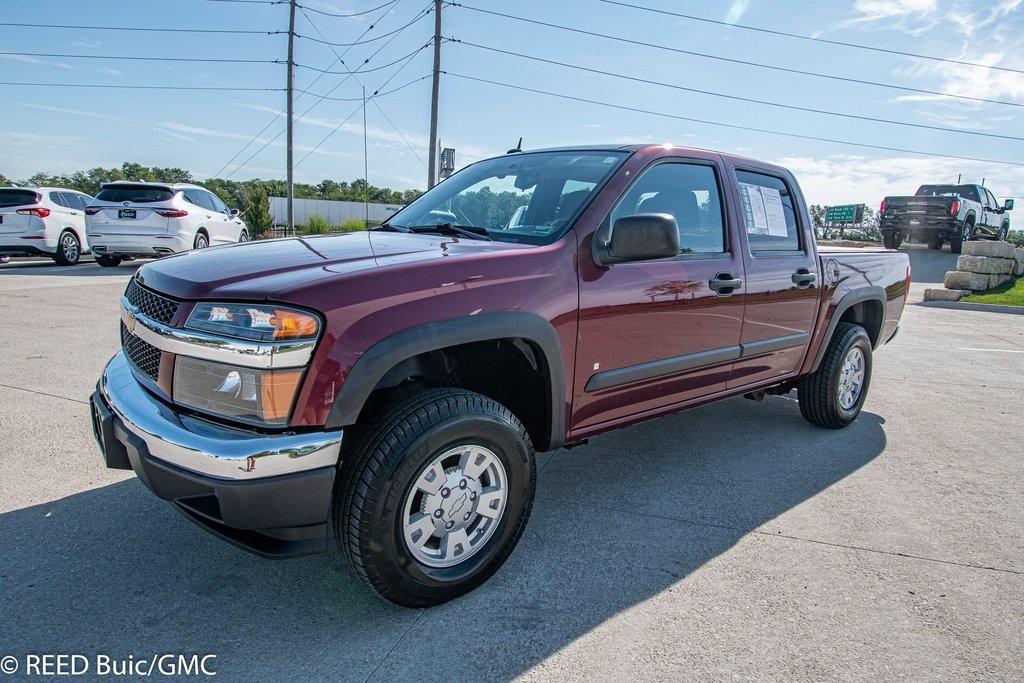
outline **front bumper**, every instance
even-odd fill
[[[121,352],[111,360],[90,400],[94,433],[109,468],[134,470],[140,480],[158,496],[166,500],[192,521],[224,539],[257,554],[273,558],[296,557],[326,550],[326,530],[343,431],[300,434],[264,435],[220,425],[177,412],[142,388]]]

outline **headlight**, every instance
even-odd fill
[[[284,425],[289,418],[303,373],[304,369],[272,370],[260,370],[180,356],[175,361],[172,399],[175,403],[202,411],[249,423],[276,426]]]
[[[312,313],[278,305],[223,303],[201,303],[195,306],[186,323],[185,328],[240,339],[266,342],[316,339],[319,333],[320,325],[319,317]]]

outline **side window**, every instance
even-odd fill
[[[735,171],[739,184],[739,191],[744,224],[751,252],[766,251],[801,251],[800,236],[800,228],[793,195],[786,183],[780,178],[764,174],[741,170]]]
[[[985,191],[988,205],[990,208],[995,209],[999,206],[997,201],[993,195],[990,190],[986,189]]]
[[[57,204],[66,208],[71,208],[68,203],[64,196],[64,193],[58,192],[53,191],[48,193],[48,196],[51,201]]]
[[[183,191],[183,196],[186,201],[196,206],[202,207],[203,206],[199,198],[199,193],[195,190],[188,189]]]
[[[211,202],[214,210],[225,214],[229,214],[227,207],[221,200],[218,196],[212,193],[204,193]]]
[[[189,189],[182,192],[186,200],[195,205],[210,210],[215,210],[209,194],[201,190]]]
[[[711,166],[702,164],[669,162],[659,164],[645,171],[632,185],[612,212],[611,217],[612,222],[623,216],[638,213],[666,213],[674,217],[680,231],[680,254],[704,253],[711,254],[724,253],[726,244],[721,195],[715,169]]]

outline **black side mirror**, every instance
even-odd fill
[[[609,229],[606,225],[594,235],[593,252],[595,262],[601,265],[630,261],[642,261],[673,257],[679,254],[680,248],[678,226],[674,217],[669,214],[659,213],[644,213],[620,217]]]
[[[1013,210],[1014,206],[1014,200],[1012,199],[1008,199],[1004,200],[1004,205],[1003,210],[1005,211],[1009,210]]]

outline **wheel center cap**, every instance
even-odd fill
[[[465,476],[460,468],[456,467],[445,471],[446,479],[439,492],[424,497],[421,511],[431,517],[438,536],[443,536],[457,530],[465,528],[474,521],[482,487],[478,480]]]

